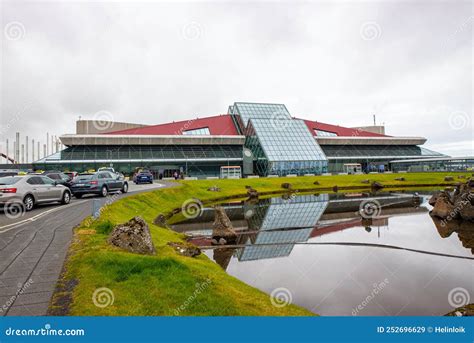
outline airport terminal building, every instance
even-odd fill
[[[412,159],[443,158],[447,156],[421,147],[427,140],[422,137],[394,137],[385,134],[384,128],[379,126],[355,128],[344,127],[293,117],[284,104],[270,104],[237,102],[229,107],[226,114],[155,125],[81,120],[76,123],[76,134],[63,134],[60,138],[66,149],[35,162],[35,169],[53,169],[82,171],[111,165],[117,170],[129,175],[135,168],[144,167],[149,168],[159,176],[168,177],[178,174],[190,177],[221,177],[237,170],[239,176],[258,175],[262,176],[295,174],[300,175],[333,172],[367,172],[389,170],[391,161]]]

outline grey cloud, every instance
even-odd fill
[[[2,36],[2,60],[1,125],[5,126],[11,119],[11,114],[20,111],[28,103],[32,105],[2,138],[12,138],[15,130],[43,140],[46,131],[59,135],[74,130],[74,122],[80,114],[86,118],[101,110],[110,111],[115,120],[141,122],[150,124],[223,113],[233,101],[285,102],[293,115],[346,126],[369,125],[376,111],[378,122],[386,122],[388,134],[397,135],[419,135],[427,137],[430,145],[453,155],[472,151],[473,132],[472,107],[472,8],[468,2],[374,2],[370,3],[288,2],[275,3],[257,2],[140,2],[35,2],[7,1],[2,4],[1,28],[13,21],[22,22],[26,31],[22,39],[14,41]],[[361,25],[373,21],[381,28],[376,39],[364,40],[361,36]],[[462,111],[470,118],[465,127],[453,129],[449,126],[450,114]]]

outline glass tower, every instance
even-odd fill
[[[238,102],[229,107],[229,112],[240,119],[237,120],[240,131],[244,132],[246,136],[245,146],[251,150],[255,159],[255,167],[258,174],[263,175],[277,175],[282,176],[290,174],[320,174],[327,171],[327,158],[309,130],[304,121],[292,118],[285,105],[281,104],[243,103]]]

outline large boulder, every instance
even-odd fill
[[[459,212],[460,217],[465,220],[472,221],[474,221],[474,205],[473,207],[474,199],[474,193],[470,192],[466,192],[456,197],[454,205],[455,205],[455,209]]]
[[[436,192],[432,195],[428,201],[429,205],[434,206],[441,192],[438,191]]]
[[[434,216],[440,218],[448,218],[454,219],[456,216],[455,207],[453,203],[451,201],[449,194],[445,192],[441,192],[438,196],[434,205],[433,209],[430,213]]]
[[[429,201],[429,204],[433,206],[432,215],[441,218],[448,220],[456,219],[456,218],[468,221],[474,221],[474,189],[469,181],[467,183],[458,183],[453,191],[447,191],[447,190],[440,192],[434,194]]]
[[[222,207],[216,205],[215,210],[215,219],[213,223],[212,239],[213,243],[215,242],[218,244],[232,244],[236,243],[237,235],[229,218]]]
[[[148,225],[141,217],[137,216],[125,223],[117,225],[111,233],[108,239],[108,243],[115,246],[133,253],[144,254],[155,254],[156,250],[153,243]]]

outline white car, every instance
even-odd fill
[[[66,187],[57,183],[48,177],[39,175],[25,175],[23,176],[10,176],[0,178],[0,205],[8,206],[20,204],[24,210],[29,211],[33,209],[36,204],[56,202],[59,202],[63,204],[68,204],[71,199],[71,191]]]

